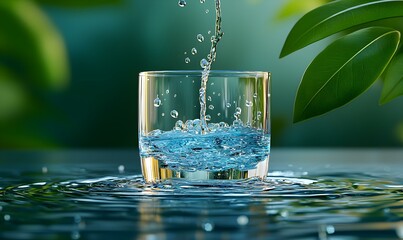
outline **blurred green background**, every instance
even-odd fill
[[[150,70],[166,70],[199,69],[199,60],[208,54],[209,42],[197,43],[196,36],[199,32],[208,37],[207,31],[214,29],[214,2],[210,0],[203,4],[198,0],[188,0],[186,8],[180,8],[175,0],[105,0],[101,1],[3,0],[0,4],[0,149],[67,148],[137,148],[137,122],[138,72]],[[272,72],[272,147],[400,147],[403,143],[403,97],[382,107],[377,104],[382,87],[379,82],[365,94],[347,106],[324,116],[294,125],[292,123],[293,102],[300,79],[307,65],[325,44],[325,40],[280,60],[278,57],[283,43],[292,26],[301,15],[296,14],[288,18],[279,18],[287,1],[279,0],[222,0],[224,34],[213,69],[238,70],[259,70]],[[311,7],[314,1],[300,1],[300,13]],[[190,54],[192,46],[199,50],[195,57]],[[192,63],[186,64],[184,60],[188,55]]]

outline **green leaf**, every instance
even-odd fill
[[[399,54],[401,55],[395,57],[390,64],[385,74],[384,83],[383,89],[380,101],[381,104],[385,104],[398,97],[403,95],[403,54]]]
[[[32,80],[34,84],[44,87],[52,87],[57,88],[65,85],[68,78],[68,67],[67,58],[63,41],[56,29],[38,6],[31,1],[25,0],[0,0],[0,24],[0,42],[0,60],[7,65],[9,69],[13,69],[15,73],[18,73],[20,78]]]
[[[4,68],[0,67],[0,124],[2,123],[11,121],[23,111],[26,105],[27,101],[25,94],[21,86],[17,80]]]
[[[113,5],[120,4],[124,1],[120,0],[34,0],[37,2],[41,4],[43,4],[61,7],[73,7],[75,8],[80,7],[78,8],[87,7],[93,7],[107,5]]]
[[[342,0],[329,3],[313,10],[302,17],[293,27],[288,36],[281,52],[280,57],[283,57],[289,54],[336,33],[361,24],[383,19],[403,16],[403,0]]]
[[[276,17],[276,19],[281,20],[291,17],[296,15],[303,14],[313,9],[326,3],[328,1],[326,0],[290,0],[281,8]]]
[[[341,38],[331,44],[315,58],[306,71],[299,87],[294,108],[294,122],[298,122],[310,118],[321,115],[346,104],[368,89],[382,73],[394,55],[398,47],[400,39],[400,32],[389,28],[375,27],[362,29]]]

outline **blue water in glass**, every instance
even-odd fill
[[[179,171],[224,171],[230,169],[245,171],[254,169],[259,162],[266,160],[270,152],[270,135],[259,129],[239,125],[237,126],[210,128],[210,132],[200,135],[200,131],[193,129],[192,131],[174,130],[165,132],[157,130],[152,132],[145,136],[140,136],[140,153],[141,157],[152,157],[163,162],[166,168]]]

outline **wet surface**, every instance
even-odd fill
[[[124,151],[84,152],[0,152],[0,239],[282,239],[403,239],[403,164],[402,159],[403,151],[386,151],[364,150],[349,151],[337,150],[273,150],[270,174],[264,182],[256,179],[238,181],[186,182],[180,179],[157,184],[145,184],[140,174],[137,152]]]

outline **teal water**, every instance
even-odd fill
[[[374,151],[362,151],[357,154],[346,150],[314,152],[304,151],[285,151],[281,154],[273,150],[273,168],[265,180],[254,179],[239,181],[193,181],[173,180],[157,184],[145,184],[141,176],[137,152],[100,152],[36,153],[28,152],[0,154],[0,239],[124,239],[304,239],[320,240],[333,239],[403,239],[403,177],[401,171],[400,151],[384,154]],[[370,160],[383,157],[379,164]]]
[[[209,124],[209,133],[201,134],[202,128],[198,120],[194,120],[198,122],[190,121],[188,128],[169,131],[164,132],[159,130],[154,131],[145,136],[140,136],[140,153],[141,157],[153,157],[163,162],[163,165],[172,170],[187,171],[223,171],[228,169],[245,170],[254,169],[259,162],[266,160],[270,152],[270,135],[261,130],[241,125],[237,125],[229,126],[224,123],[220,124]]]

